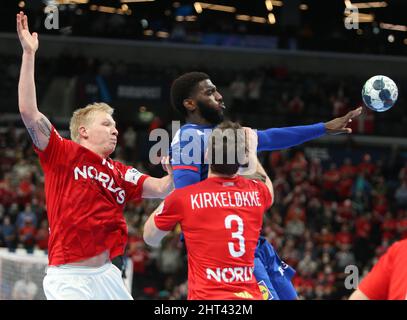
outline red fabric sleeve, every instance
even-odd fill
[[[179,200],[183,198],[175,189],[169,196],[168,195],[161,205],[161,207],[156,213],[154,217],[155,224],[157,228],[163,231],[171,231],[175,227],[178,222],[181,222],[183,216],[183,212],[182,208],[179,204]]]
[[[149,175],[146,175],[140,172],[136,169],[130,166],[126,166],[121,164],[123,166],[122,168],[124,172],[125,187],[127,196],[127,201],[132,200],[140,200],[142,197],[143,188],[143,184],[146,179],[150,177]]]
[[[61,156],[63,160],[63,155],[70,141],[67,140],[61,137],[55,128],[52,125],[51,133],[47,147],[43,150],[38,149],[34,144],[34,150],[39,156],[40,160],[43,165],[49,165],[58,162],[61,158]]]
[[[393,260],[392,255],[395,248],[395,244],[393,244],[383,256],[379,260],[376,264],[368,274],[362,281],[359,286],[359,288],[369,299],[374,300],[386,300],[388,297],[389,286],[391,277],[392,267],[392,262]]]

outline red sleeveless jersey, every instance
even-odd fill
[[[225,178],[213,177],[196,184],[175,190],[167,197],[154,218],[156,226],[161,230],[170,231],[179,222],[185,237],[188,257],[188,299],[200,299],[205,300],[222,299],[263,299],[255,278],[253,274],[254,266],[254,254],[261,230],[264,212],[271,204],[271,195],[265,184],[259,181],[251,180],[238,176],[233,178]]]
[[[88,149],[70,140],[62,138],[54,128],[52,128],[49,143],[44,151],[35,148],[45,175],[45,187],[47,214],[50,228],[50,234],[48,247],[49,265],[60,265],[82,260],[95,256],[106,250],[110,250],[110,258],[123,254],[127,241],[127,226],[123,215],[123,211],[126,201],[140,199],[142,195],[142,186],[144,181],[148,176],[142,174],[135,169],[110,159],[104,159]]]

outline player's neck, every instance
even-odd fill
[[[208,173],[208,178],[234,178],[238,175],[237,174],[231,175],[221,174],[212,172],[210,169]]]
[[[107,159],[109,156],[110,155],[102,152],[97,148],[93,146],[86,143],[86,141],[81,143],[80,144],[80,145],[86,148],[99,156],[103,159]]]
[[[214,125],[199,115],[195,113],[192,114],[189,114],[186,118],[186,122],[189,123],[200,125]]]

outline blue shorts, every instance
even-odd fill
[[[291,281],[292,278],[295,274],[295,270],[291,267],[282,261],[275,251],[273,247],[264,237],[260,237],[255,253],[254,270],[254,274],[258,283],[265,300],[293,300],[297,299],[297,293]]]

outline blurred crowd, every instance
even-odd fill
[[[348,158],[339,163],[334,159],[322,161],[316,157],[309,157],[300,147],[287,150],[261,154],[261,159],[273,182],[275,191],[275,202],[271,209],[265,213],[262,232],[275,247],[282,259],[298,271],[293,281],[301,299],[343,299],[351,292],[344,287],[346,266],[353,265],[358,267],[360,278],[369,269],[377,259],[394,241],[407,237],[407,162],[401,160],[390,162],[374,161],[368,153],[356,162]],[[24,247],[29,253],[36,249],[47,250],[48,232],[44,191],[44,178],[27,133],[11,125],[2,129],[0,136],[0,246],[13,250]],[[179,239],[180,230],[176,229],[164,242],[160,249],[152,249],[146,246],[142,238],[142,228],[146,219],[159,203],[156,199],[128,203],[124,213],[128,224],[129,238],[126,254],[133,264],[133,284],[132,293],[135,299],[185,299],[187,292],[187,264],[184,244]],[[156,166],[147,161],[135,161],[138,150],[135,146],[140,134],[136,129],[130,127],[121,132],[121,139],[113,158],[135,166],[141,171],[156,176],[164,174],[160,166]]]

